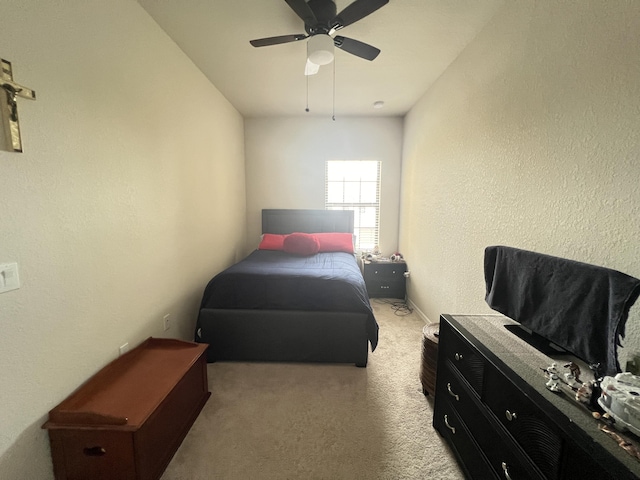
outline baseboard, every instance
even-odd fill
[[[425,324],[429,324],[433,323],[415,304],[415,303],[411,301],[411,299],[407,297],[406,302],[411,308],[413,312],[417,313],[419,317],[423,320]]]

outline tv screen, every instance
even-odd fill
[[[520,324],[506,324],[504,327],[512,333],[525,341],[541,352],[549,356],[558,355],[568,355],[572,353],[569,352],[552,341],[540,335],[526,327]]]

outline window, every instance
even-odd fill
[[[378,244],[379,232],[379,209],[380,173],[381,161],[334,161],[326,161],[326,171],[325,208],[329,210],[354,210],[354,232],[356,236],[355,250],[371,250]]]

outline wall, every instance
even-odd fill
[[[609,267],[640,278],[638,243],[640,236],[640,161],[640,1],[554,1],[508,2],[416,105],[406,117],[402,180],[400,248],[407,258],[412,274],[408,288],[411,300],[430,321],[436,321],[441,313],[468,313],[491,312],[484,301],[483,253],[487,245],[503,244]],[[626,350],[640,350],[640,306],[633,307],[627,326]]]
[[[261,210],[265,208],[297,208],[324,209],[325,195],[324,185],[325,173],[326,160],[378,160],[382,162],[381,175],[380,248],[383,253],[389,255],[397,250],[398,242],[398,218],[399,212],[402,135],[403,126],[401,118],[391,117],[382,118],[338,117],[333,122],[329,117],[290,118],[253,118],[245,120],[247,187],[248,245],[250,249],[257,247],[261,230]]]
[[[18,262],[22,288],[0,295],[0,409],[3,417],[0,432],[0,479],[53,479],[47,434],[41,427],[51,409],[100,368],[117,356],[119,346],[127,342],[133,347],[148,336],[191,337],[202,289],[213,274],[234,262],[244,250],[245,224],[243,119],[134,0],[44,2],[33,0],[3,0],[0,4],[0,55],[13,63],[15,80],[37,91],[37,101],[18,100],[25,153],[0,152],[0,262]],[[164,333],[162,316],[169,313],[174,326]]]

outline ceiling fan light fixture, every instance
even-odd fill
[[[317,65],[326,65],[330,63],[334,60],[334,41],[332,37],[327,34],[317,34],[310,37],[307,42],[308,50],[308,60]]]
[[[307,61],[305,67],[305,74],[306,76],[318,74],[320,66],[314,63],[307,59]]]

